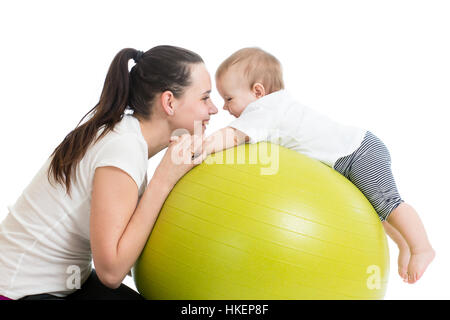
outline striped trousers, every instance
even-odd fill
[[[397,189],[391,168],[391,159],[389,151],[383,142],[368,130],[359,148],[349,155],[339,158],[334,165],[334,169],[348,179],[362,192],[372,205],[379,216],[381,221],[385,221],[391,212],[403,201]]]

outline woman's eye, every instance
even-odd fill
[[[206,101],[211,97],[208,96],[206,97],[205,97],[201,100]]]

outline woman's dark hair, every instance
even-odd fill
[[[48,172],[48,181],[52,176],[56,182],[66,186],[67,193],[70,197],[71,176],[76,170],[76,166],[83,157],[96,136],[100,128],[104,127],[103,132],[95,139],[94,143],[111,131],[122,118],[127,108],[133,110],[133,115],[139,119],[151,119],[153,100],[157,94],[166,91],[171,91],[178,99],[184,92],[185,88],[191,84],[191,64],[203,63],[202,58],[194,52],[178,47],[164,45],[155,47],[145,52],[130,48],[123,49],[114,57],[107,74],[99,101],[80,121],[76,127],[69,133],[53,152],[50,157],[53,156]],[[130,59],[134,59],[136,63],[129,72],[128,64]],[[91,115],[85,123],[81,124],[88,115]]]

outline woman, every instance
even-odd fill
[[[176,182],[188,171],[203,160],[204,155],[192,161],[191,145],[202,138],[193,136],[194,123],[202,123],[203,131],[211,115],[218,111],[210,99],[211,85],[210,77],[200,56],[188,50],[171,46],[157,46],[144,53],[130,48],[121,50],[111,63],[99,102],[63,140],[9,211],[8,215],[0,225],[0,295],[12,299],[138,299],[143,297],[121,283],[141,253],[163,203]],[[148,159],[166,147],[166,152],[148,184],[146,177]],[[170,138],[175,129],[185,129],[190,133]],[[136,63],[128,72],[128,61],[133,58]],[[91,115],[87,121],[79,125],[87,115]],[[95,271],[90,267],[93,259]]]

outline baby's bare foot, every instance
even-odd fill
[[[399,247],[398,266],[398,272],[400,276],[405,281],[409,280],[408,279],[408,267],[411,255],[409,247]]]
[[[412,251],[410,259],[408,266],[408,283],[412,284],[419,280],[422,276],[429,264],[431,263],[435,256],[435,251],[431,248],[421,251],[416,252]]]

